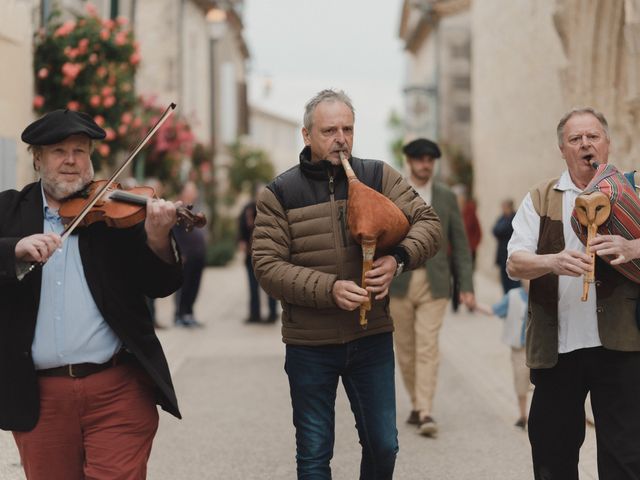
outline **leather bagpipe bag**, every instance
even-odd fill
[[[358,181],[351,181],[349,185],[348,218],[349,229],[354,239],[360,244],[365,240],[377,240],[376,252],[385,253],[403,240],[410,228],[409,222],[401,210],[388,198],[371,188]]]
[[[609,217],[598,229],[598,233],[602,235],[619,235],[628,240],[640,238],[640,202],[631,179],[617,170],[613,165],[601,164],[597,169],[594,177],[583,193],[587,194],[598,190],[609,198],[611,205],[611,213]],[[640,283],[640,258],[629,262],[611,266],[634,282]],[[588,229],[579,222],[574,208],[571,220],[572,227],[582,243],[586,245]],[[605,256],[602,258],[609,263],[616,257],[612,256]]]

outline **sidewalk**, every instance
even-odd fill
[[[207,269],[196,309],[196,317],[207,325],[202,329],[171,328],[158,331],[170,364],[184,419],[180,422],[167,414],[161,414],[160,427],[149,464],[149,478],[155,480],[209,479],[240,480],[263,479],[274,480],[295,478],[295,445],[287,380],[283,370],[284,348],[277,325],[244,325],[247,310],[245,270],[241,262],[222,269]],[[404,422],[411,408],[400,379],[397,374],[398,422],[400,448],[395,477],[404,480],[527,480],[532,478],[529,444],[526,435],[512,426],[517,416],[512,384],[508,348],[500,343],[501,321],[460,311],[458,315],[448,312],[441,336],[442,361],[434,414],[442,430],[437,439],[423,438]],[[359,446],[346,396],[340,386],[336,410],[336,442],[332,468],[335,479],[358,478]],[[0,431],[0,480],[24,479],[11,434]],[[596,479],[594,433],[589,427],[582,453],[581,479]],[[491,280],[477,277],[478,298],[485,303],[492,303],[501,296],[499,286]],[[159,322],[168,326],[172,322],[173,304],[170,298],[157,301]]]

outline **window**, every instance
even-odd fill
[[[471,120],[471,110],[469,106],[456,106],[454,110],[454,117],[457,122],[465,123],[469,123]]]
[[[471,86],[471,80],[469,76],[463,75],[457,75],[452,77],[452,84],[453,88],[463,90],[470,90]]]
[[[451,45],[450,53],[452,58],[463,59],[470,59],[471,55],[471,45],[469,40],[461,44],[455,44]]]

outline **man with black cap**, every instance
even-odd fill
[[[28,126],[21,135],[32,153],[34,167],[41,179],[21,189],[0,192],[0,429],[12,430],[28,480],[145,478],[147,462],[158,423],[157,403],[179,418],[180,414],[165,357],[155,333],[145,297],[167,296],[178,288],[182,280],[181,265],[170,232],[176,221],[176,205],[157,199],[148,202],[145,221],[129,229],[116,229],[99,222],[79,229],[62,243],[63,224],[57,211],[64,200],[94,179],[90,156],[94,140],[104,139],[105,133],[88,114],[67,110],[54,110]],[[18,273],[25,262],[42,265],[24,277]]]
[[[418,425],[419,433],[428,436],[435,436],[439,428],[432,416],[432,409],[435,392],[439,359],[438,336],[451,292],[451,267],[455,271],[460,283],[460,301],[472,310],[476,306],[472,282],[472,258],[455,194],[445,185],[433,179],[436,160],[442,156],[437,144],[425,138],[420,138],[406,144],[403,148],[410,171],[408,182],[427,204],[431,205],[440,218],[443,237],[438,253],[426,261],[424,267],[402,274],[393,281],[390,291],[391,298],[390,309],[394,321],[396,353],[405,385],[409,393],[413,407],[407,423]],[[450,248],[451,259],[447,257]]]

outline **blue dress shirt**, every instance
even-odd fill
[[[43,369],[84,362],[103,363],[109,360],[120,348],[122,343],[103,318],[94,301],[85,277],[80,254],[77,235],[71,235],[43,266],[40,301],[34,339],[32,345],[32,355],[36,369]],[[49,208],[43,191],[44,217],[44,232],[62,233],[64,228],[57,210]]]

